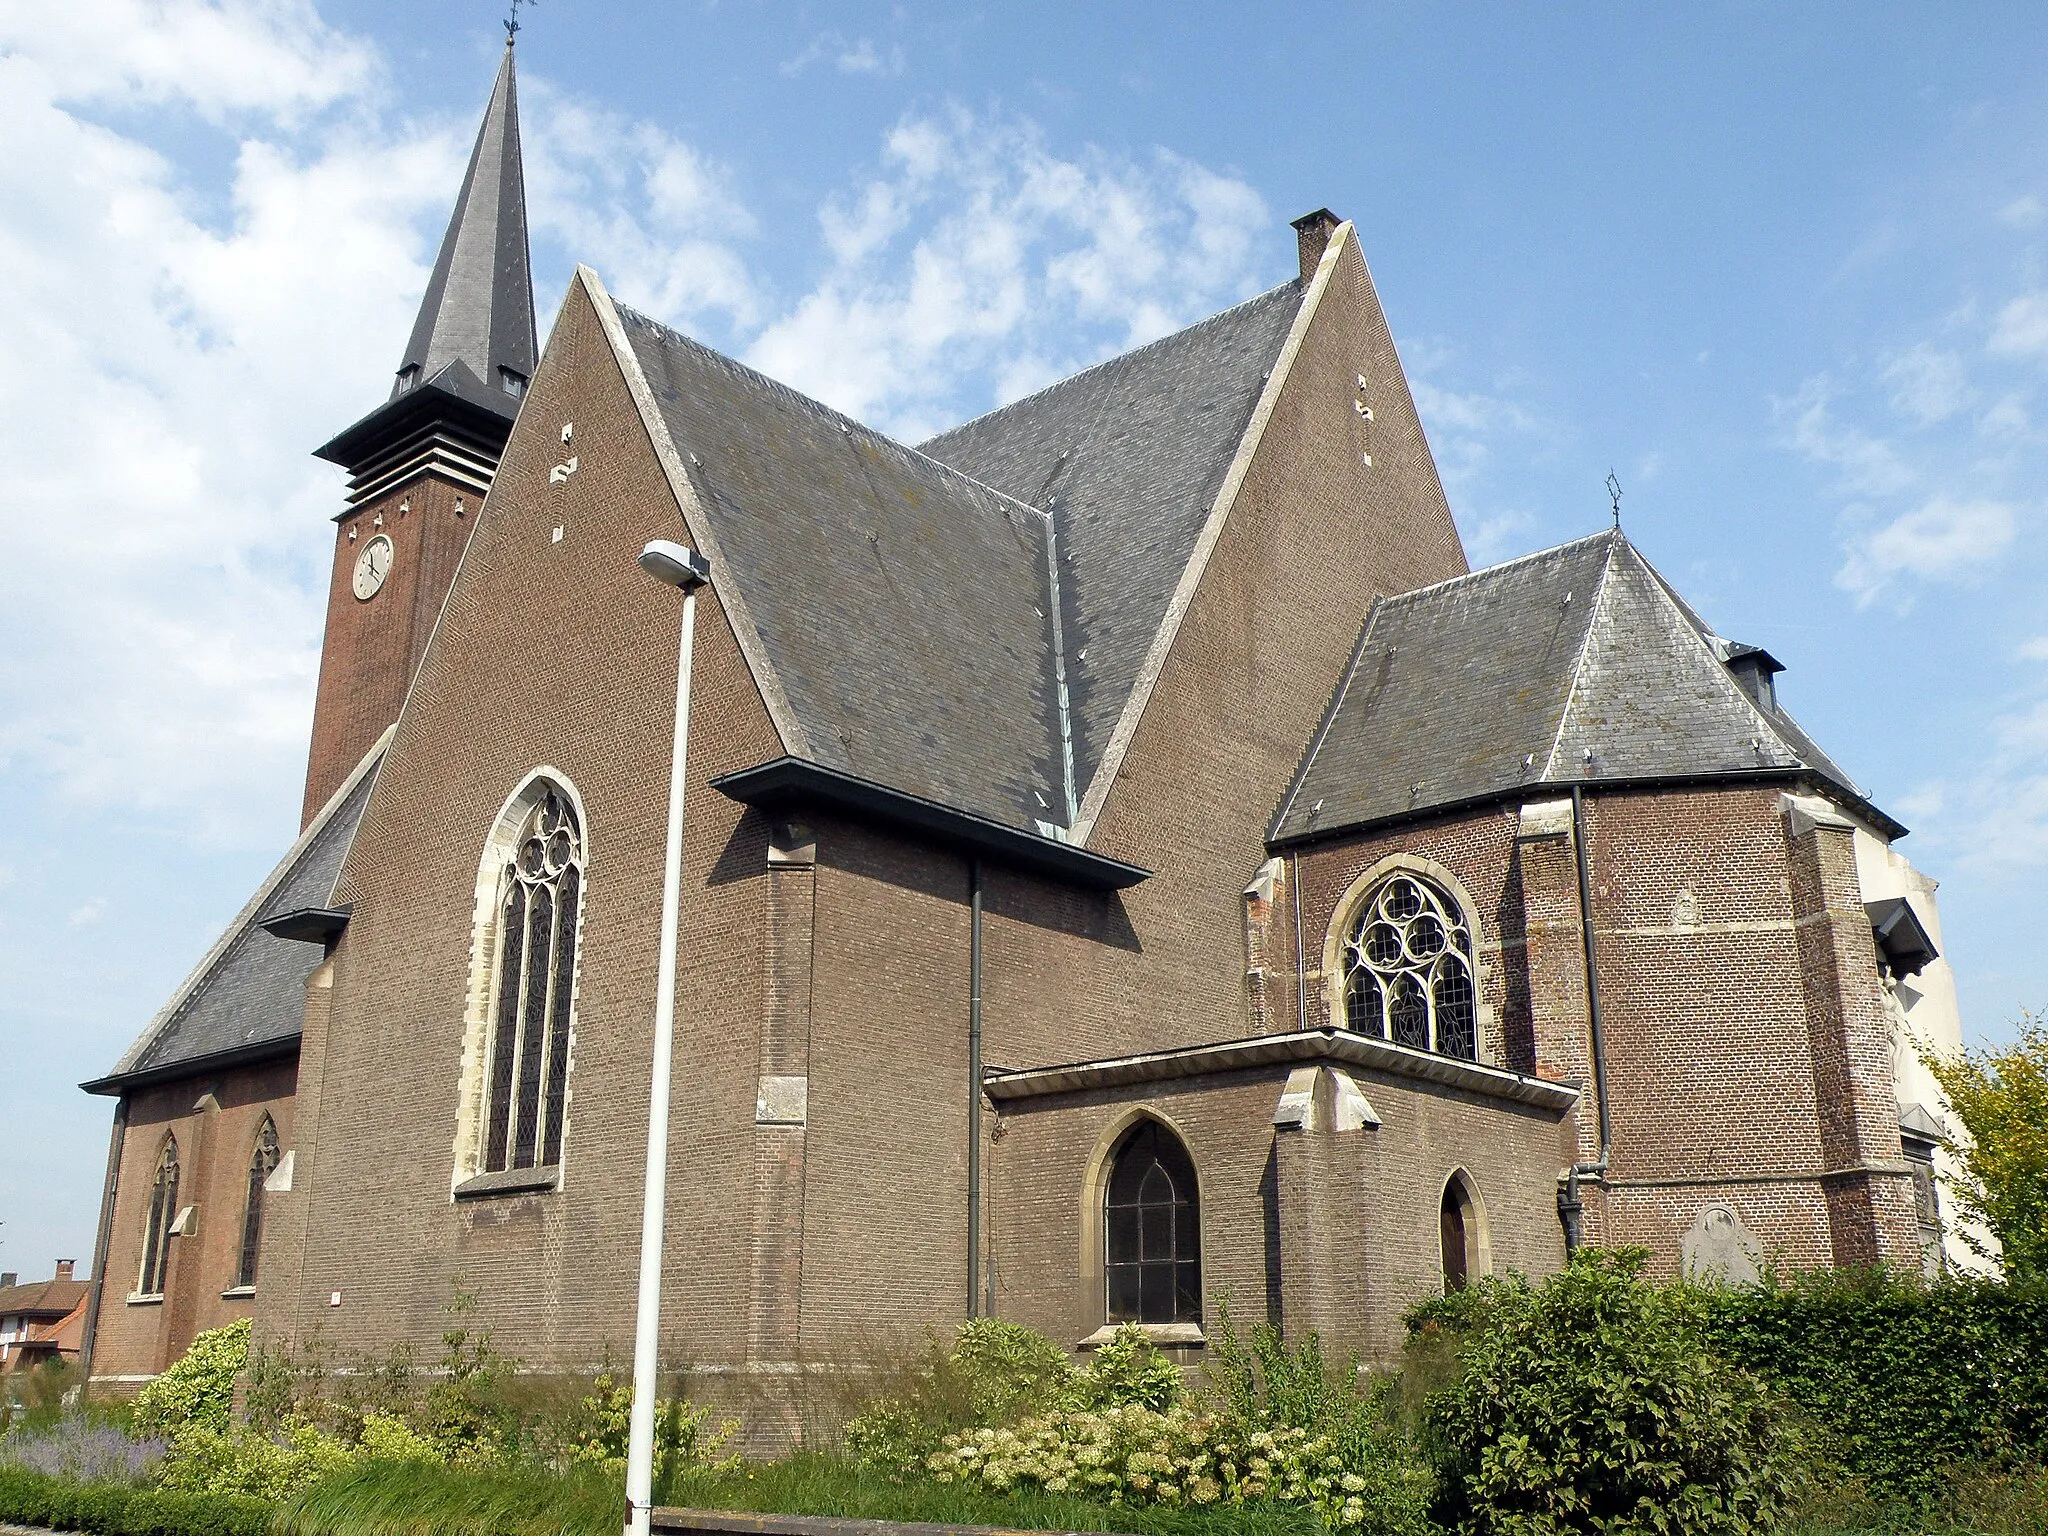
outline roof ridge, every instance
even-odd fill
[[[1427,585],[1389,596],[1385,600],[1388,604],[1405,603],[1432,595],[1451,587],[1508,571],[1518,566],[1615,537],[1616,530],[1609,529],[1541,549]]]
[[[1609,546],[1608,555],[1603,564],[1591,611],[1572,670],[1572,682],[1558,716],[1557,728],[1542,771],[1537,777],[1537,782],[1553,782],[1551,777],[1579,689],[1602,610],[1607,602],[1614,567],[1613,550],[1615,542],[1627,543],[1617,528],[1592,537],[1606,540]],[[1580,545],[1591,540],[1574,541]]]
[[[625,320],[640,324],[695,350],[751,379],[792,402],[840,425],[843,429],[857,429],[871,439],[929,465],[1001,503],[1050,522],[1050,513],[992,486],[941,460],[897,439],[756,368],[614,299],[613,304]]]
[[[1273,287],[1138,346],[1125,350],[1051,382],[1030,393],[961,421],[932,435],[927,441],[949,436],[1016,407],[1035,401],[1111,367],[1126,362],[1187,334],[1269,299],[1287,288],[1301,289],[1300,278],[1290,278]]]

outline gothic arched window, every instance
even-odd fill
[[[551,1166],[559,1162],[565,1105],[583,851],[581,827],[568,795],[544,780],[511,841],[499,879],[495,955],[484,1084],[486,1091],[478,1172]]]
[[[178,1147],[174,1136],[167,1136],[159,1156],[152,1184],[137,1292],[141,1296],[162,1296],[168,1271],[171,1230],[176,1218],[179,1177]]]
[[[1343,945],[1346,1021],[1352,1031],[1467,1060],[1477,1059],[1476,999],[1471,935],[1458,903],[1428,880],[1400,871],[1380,883],[1359,906]]]
[[[1121,1140],[1113,1153],[1104,1206],[1106,1309],[1110,1322],[1172,1323],[1200,1321],[1201,1299],[1198,1198],[1194,1167],[1178,1137],[1154,1120],[1141,1120]]]
[[[1473,1266],[1471,1249],[1474,1221],[1473,1202],[1462,1180],[1454,1176],[1445,1186],[1440,1205],[1440,1228],[1443,1280],[1446,1293],[1464,1289],[1468,1284]]]
[[[267,1181],[277,1168],[280,1154],[274,1122],[266,1115],[255,1139],[248,1171],[244,1222],[235,1284],[239,1287],[253,1287],[256,1282],[262,1230],[264,1194]]]

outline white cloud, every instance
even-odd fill
[[[2020,645],[2017,652],[2018,658],[2022,660],[2048,662],[2048,634],[2031,638]]]
[[[779,65],[781,74],[791,77],[799,75],[814,64],[828,60],[839,73],[849,75],[895,76],[903,73],[905,58],[902,48],[892,45],[886,51],[864,36],[849,41],[844,34],[834,31],[816,34],[801,53]]]
[[[1902,575],[1953,581],[1976,573],[2011,546],[2016,530],[2015,510],[2009,503],[1987,500],[1958,500],[1942,495],[1853,539],[1836,583],[1857,595],[1860,606],[1874,599],[1892,579]]]
[[[1893,388],[1892,405],[1924,426],[1938,423],[1955,415],[1967,404],[1970,394],[1962,361],[1954,354],[1923,343],[1888,359],[1881,375]]]
[[[2014,199],[1999,210],[1999,216],[2002,221],[2017,227],[2031,227],[2040,223],[2048,208],[2037,195],[2027,194]]]
[[[851,414],[911,439],[1112,353],[1150,340],[1254,290],[1271,219],[1249,186],[1162,151],[1136,158],[1089,152],[1070,158],[1055,154],[1028,120],[979,115],[958,107],[906,119],[888,134],[878,172],[830,203],[819,216],[830,265],[819,281],[746,347],[746,360]],[[1049,337],[1066,339],[1056,352],[1045,352]]]
[[[104,915],[107,905],[106,898],[95,898],[72,910],[68,915],[67,921],[71,927],[82,927],[96,924]]]
[[[2000,310],[1987,343],[1988,350],[1996,356],[2034,357],[2048,353],[2048,292],[2034,292],[2011,300]]]
[[[1887,495],[1903,490],[1915,476],[1887,441],[1835,420],[1832,408],[1836,393],[1834,383],[1823,375],[1808,379],[1793,398],[1772,401],[1774,413],[1781,424],[1785,443],[1812,461],[1833,467],[1840,472],[1840,488],[1848,494]]]

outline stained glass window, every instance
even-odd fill
[[[1147,1119],[1126,1134],[1114,1152],[1105,1201],[1105,1270],[1108,1320],[1151,1323],[1199,1322],[1201,1307],[1198,1200],[1193,1166],[1179,1140],[1158,1122]]]
[[[488,1059],[484,1077],[487,1093],[479,1173],[550,1165],[559,1162],[565,1106],[582,861],[581,828],[566,794],[547,784],[520,827],[500,876],[495,964]]]
[[[252,1152],[248,1175],[244,1223],[236,1282],[239,1287],[255,1286],[260,1248],[265,1187],[267,1181],[278,1165],[279,1149],[274,1123],[266,1116],[259,1130]]]
[[[1457,903],[1431,883],[1409,873],[1397,873],[1376,887],[1359,909],[1344,943],[1347,1024],[1352,1031],[1467,1060],[1477,1059],[1477,1003],[1470,933]]]
[[[160,1154],[152,1185],[140,1273],[137,1284],[138,1295],[162,1296],[168,1271],[171,1227],[176,1218],[179,1177],[178,1148],[174,1137],[167,1137]]]

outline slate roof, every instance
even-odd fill
[[[1903,833],[1782,710],[1766,714],[1751,700],[1723,661],[1731,648],[1705,625],[1617,529],[1376,603],[1295,782],[1270,828],[1270,841],[1280,843],[1541,787],[1761,775],[1815,778],[1867,811],[1894,835]]]
[[[718,554],[730,569],[815,762],[1016,827],[1069,822],[1059,687],[1061,657],[1049,601],[1049,520],[1043,515],[623,306],[617,312],[711,528]]]
[[[1054,516],[1062,619],[1067,641],[1077,779],[1083,793],[1098,766],[1300,305],[1302,284],[1293,279],[1249,301],[932,438],[921,450]]]
[[[319,946],[274,937],[260,926],[264,920],[289,912],[327,906],[371,789],[384,743],[380,741],[273,871],[209,953],[107,1077],[84,1085],[89,1091],[116,1093],[230,1052],[255,1052],[266,1046],[285,1051],[302,1031],[308,976],[323,958]]]

